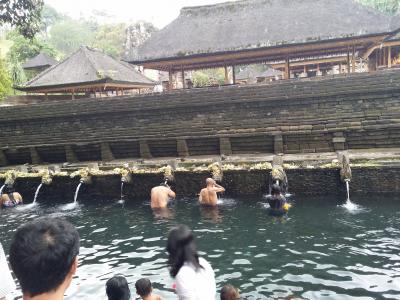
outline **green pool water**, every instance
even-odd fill
[[[168,230],[178,223],[186,224],[194,230],[201,255],[211,263],[215,271],[218,288],[228,283],[238,286],[246,299],[284,299],[294,295],[298,299],[400,299],[400,200],[398,196],[368,196],[353,197],[352,201],[362,206],[360,210],[350,211],[337,205],[340,199],[329,197],[310,198],[306,197],[294,197],[296,203],[285,220],[273,219],[267,215],[263,198],[259,196],[236,199],[224,199],[218,210],[202,209],[195,199],[178,199],[167,215],[154,215],[146,198],[142,201],[127,200],[124,205],[111,201],[94,200],[81,203],[74,208],[62,203],[41,203],[31,208],[4,210],[0,212],[0,238],[7,253],[12,236],[18,225],[42,215],[64,216],[77,226],[81,237],[80,264],[76,277],[67,293],[66,299],[106,299],[104,286],[107,279],[116,274],[122,274],[126,276],[134,294],[134,283],[138,278],[147,277],[153,282],[156,292],[167,299],[174,299],[173,280],[168,273],[165,247]]]

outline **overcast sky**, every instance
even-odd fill
[[[104,21],[115,22],[134,22],[140,20],[150,21],[159,28],[162,28],[178,16],[181,8],[185,6],[189,6],[204,5],[225,2],[228,0],[67,0],[45,0],[46,3],[52,6],[58,11],[75,18],[82,16],[86,17],[91,15],[94,10],[107,12],[110,16],[109,18],[105,18]]]

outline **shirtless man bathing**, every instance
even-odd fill
[[[151,189],[151,208],[154,209],[166,208],[170,199],[174,199],[176,196],[175,192],[172,191],[170,187],[166,184],[164,184],[164,183]]]
[[[214,179],[210,178],[206,178],[206,188],[204,188],[200,191],[199,200],[199,201],[201,205],[212,206],[216,206],[218,198],[217,193],[226,191],[224,190],[226,189],[216,183]]]

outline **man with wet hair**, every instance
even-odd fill
[[[76,271],[78,263],[77,257],[79,252],[80,240],[79,235],[75,227],[65,219],[45,217],[27,223],[17,229],[10,248],[10,256],[9,256],[11,267],[20,283],[24,300],[60,300],[64,298],[64,294],[69,286]]]
[[[136,281],[135,285],[136,289],[136,293],[144,300],[163,300],[163,298],[158,295],[154,294],[153,295],[153,290],[152,285],[150,280],[146,278],[143,278]]]
[[[223,287],[220,292],[220,299],[223,300],[233,300],[240,299],[240,294],[238,289],[233,286],[229,284],[228,284],[224,286]]]
[[[154,209],[159,209],[166,208],[170,199],[175,199],[176,195],[175,193],[170,187],[167,183],[163,183],[158,186],[154,187],[151,191],[151,208]]]
[[[106,282],[106,292],[108,299],[109,300],[127,300],[131,299],[131,294],[129,288],[128,283],[125,277],[123,276],[115,276],[111,278]]]
[[[200,192],[199,197],[199,201],[201,205],[212,206],[216,206],[217,204],[218,198],[217,193],[219,192],[223,192],[226,190],[222,186],[218,185],[215,180],[211,178],[207,178],[206,181],[206,188],[203,188]]]

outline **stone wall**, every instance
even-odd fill
[[[253,86],[236,86],[219,88],[186,90],[162,94],[67,101],[60,101],[25,106],[0,108],[0,165],[11,165],[27,163],[55,162],[162,157],[254,153],[301,153],[335,151],[347,149],[400,147],[400,72],[395,70],[364,74],[358,74],[314,80],[293,80]]]
[[[298,195],[341,195],[345,200],[345,185],[340,180],[339,169],[307,169],[302,168],[286,170],[289,182],[289,192]],[[383,166],[378,168],[374,167],[353,168],[353,178],[350,184],[351,194],[392,193],[400,193],[400,167]],[[258,170],[246,171],[233,170],[224,172],[224,176],[221,183],[226,189],[225,196],[260,195],[265,194],[268,188],[269,172]],[[92,177],[92,185],[82,185],[79,195],[79,199],[87,201],[110,200],[120,199],[120,189],[121,185],[120,176],[112,175],[108,176]],[[67,203],[73,201],[75,191],[79,183],[79,178],[72,178],[68,177],[54,177],[51,185],[42,187],[39,194],[39,202],[50,202],[54,201]],[[186,197],[195,197],[200,190],[205,184],[205,179],[212,175],[207,172],[198,173],[182,172],[176,172],[172,186],[179,198]],[[124,186],[124,199],[137,199],[148,200],[151,188],[163,182],[163,174],[134,174],[131,183]],[[17,178],[15,185],[15,189],[20,192],[27,203],[32,202],[36,189],[40,183],[40,178]]]

